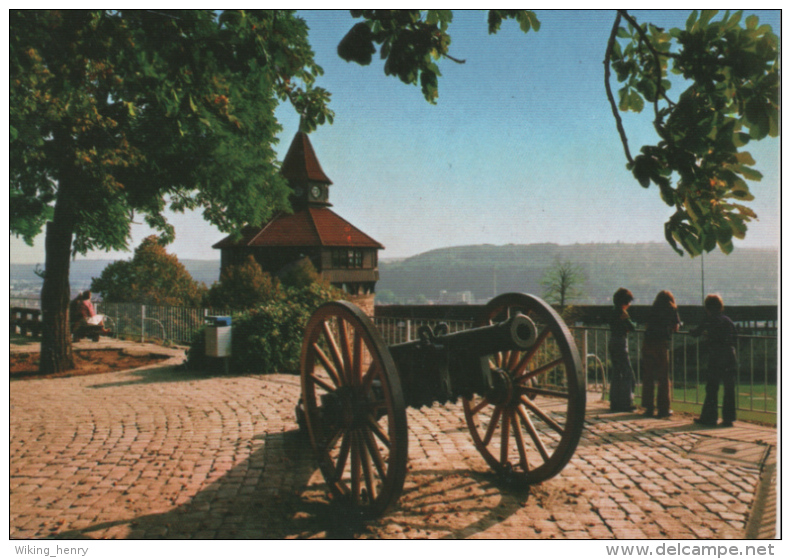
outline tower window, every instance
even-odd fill
[[[332,251],[332,268],[363,268],[363,251],[358,249],[336,249]]]

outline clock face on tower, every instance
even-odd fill
[[[321,187],[317,186],[313,186],[310,190],[310,195],[311,199],[315,200],[319,200],[322,194],[322,190]]]

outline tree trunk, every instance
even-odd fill
[[[63,183],[61,186],[52,221],[47,223],[45,238],[45,262],[44,279],[41,295],[42,323],[42,334],[39,371],[43,374],[50,374],[75,369],[72,348],[68,311],[70,299],[69,277],[73,231],[73,213],[66,208],[68,202],[63,199]]]

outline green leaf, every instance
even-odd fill
[[[373,42],[374,36],[369,26],[365,22],[361,22],[354,25],[339,43],[337,50],[340,57],[348,62],[355,62],[361,65],[366,65],[370,64],[372,60],[372,56],[376,51]]]
[[[644,101],[642,96],[636,91],[632,90],[629,95],[629,108],[633,111],[639,113],[643,111],[644,105]]]
[[[763,176],[760,172],[746,165],[739,165],[737,168],[737,172],[741,173],[745,178],[749,180],[758,181],[762,180]]]
[[[743,165],[755,165],[755,161],[749,152],[743,152],[745,151],[736,153],[736,158],[737,162]]]
[[[692,31],[695,24],[697,20],[698,14],[697,10],[693,10],[689,16],[688,17],[686,23],[686,30],[688,31]]]

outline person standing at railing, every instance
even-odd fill
[[[704,305],[707,315],[703,324],[689,332],[696,337],[706,333],[708,352],[708,374],[705,397],[700,416],[694,420],[697,424],[716,426],[718,416],[718,402],[719,384],[723,383],[723,392],[722,427],[732,427],[736,417],[735,394],[735,385],[737,364],[736,355],[737,328],[730,318],[723,314],[724,306],[721,296],[711,293],[705,298]]]
[[[645,409],[644,415],[651,418],[654,413],[654,392],[656,383],[656,405],[658,418],[666,418],[673,414],[670,408],[671,381],[669,370],[669,350],[672,334],[680,328],[680,321],[674,297],[670,291],[664,290],[658,293],[652,305],[644,337],[643,352],[643,373],[642,404]]]
[[[610,410],[614,412],[623,411],[633,411],[635,407],[633,401],[634,397],[635,379],[628,352],[628,333],[635,331],[635,324],[631,321],[627,310],[633,300],[633,295],[628,289],[619,288],[613,296],[614,307],[610,322],[610,329],[611,335],[609,345],[609,351],[612,364],[610,387]]]

